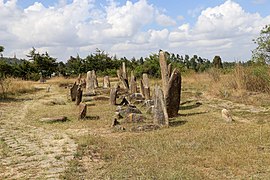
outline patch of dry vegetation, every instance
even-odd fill
[[[36,90],[35,86],[35,82],[29,81],[24,81],[19,79],[11,78],[7,78],[5,79],[1,79],[0,84],[0,97],[5,98],[9,95],[19,95],[21,94],[34,92]]]
[[[269,108],[270,100],[268,93],[252,93],[242,86],[234,85],[242,83],[241,69],[236,69],[232,74],[217,73],[219,77],[216,81],[210,76],[217,76],[216,74],[204,73],[200,74],[194,73],[187,74],[183,77],[180,116],[171,120],[170,127],[147,132],[117,131],[110,128],[111,123],[116,107],[111,105],[106,101],[90,101],[87,114],[88,118],[84,120],[77,120],[78,110],[74,103],[67,99],[68,89],[59,84],[63,83],[72,84],[76,79],[64,79],[60,78],[49,80],[44,84],[38,85],[41,90],[32,94],[33,101],[29,102],[25,123],[46,129],[55,129],[59,132],[65,132],[72,136],[78,144],[77,152],[74,152],[75,157],[71,162],[62,177],[64,179],[266,179],[270,178],[270,146],[269,142],[270,134],[270,125],[268,120],[270,116],[269,109],[263,112],[259,111],[255,113],[243,108],[232,110],[233,116],[246,120],[228,124],[223,121],[220,114],[220,103],[223,98],[234,102],[247,101],[255,106],[260,105],[259,98],[264,97],[264,106]],[[64,115],[68,117],[68,121],[63,123],[52,123],[48,124],[39,122],[39,118]],[[64,102],[64,104],[44,104],[44,101],[53,101]],[[51,91],[46,93],[46,87],[51,84]],[[160,82],[155,80],[151,80],[151,86]],[[122,124],[126,126],[136,126],[139,124]],[[100,78],[98,83],[103,84]],[[146,117],[151,121],[151,116]]]

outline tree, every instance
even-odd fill
[[[2,46],[0,46],[0,52],[1,58],[3,56],[2,52],[4,51],[4,47]]]
[[[270,24],[268,25],[267,25],[261,30],[260,35],[257,39],[253,40],[255,44],[257,44],[258,45],[256,49],[252,51],[253,55],[252,56],[252,60],[255,62],[263,63],[263,64],[267,62],[269,63],[270,61]]]
[[[223,68],[223,66],[222,61],[220,56],[215,56],[213,60],[213,65],[214,67],[220,69],[218,68]]]
[[[37,53],[35,48],[34,48],[28,53],[30,54],[26,56],[29,57],[37,71],[37,72],[42,74],[42,76],[51,76],[52,73],[56,72],[57,68],[57,66],[56,59],[51,57],[46,51],[45,54],[40,54],[38,51]]]

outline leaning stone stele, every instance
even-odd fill
[[[70,89],[70,92],[71,100],[74,101],[76,100],[78,85],[77,86],[76,81]]]
[[[79,105],[80,104],[82,100],[82,96],[83,90],[81,89],[81,85],[79,85],[77,90],[76,99],[76,105]]]
[[[86,117],[87,109],[87,105],[83,103],[80,103],[79,106],[79,112],[78,119],[84,119]]]

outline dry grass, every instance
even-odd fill
[[[29,81],[25,81],[18,79],[10,78],[6,78],[8,79],[1,80],[0,85],[0,97],[7,97],[9,95],[17,95],[25,93],[29,93],[34,91],[36,90],[35,86],[35,82]]]
[[[74,154],[76,158],[70,162],[70,164],[62,178],[67,179],[270,179],[270,145],[268,141],[270,137],[269,110],[255,113],[245,109],[232,109],[233,116],[247,121],[238,121],[229,124],[224,122],[220,115],[220,103],[223,98],[235,100],[238,91],[230,87],[226,82],[233,76],[220,74],[220,80],[215,82],[208,73],[202,74],[191,74],[183,76],[180,116],[171,120],[171,127],[147,132],[115,131],[109,127],[116,107],[112,106],[106,101],[90,101],[87,114],[89,118],[85,120],[77,120],[77,108],[74,103],[67,99],[68,89],[58,86],[64,79],[53,79],[38,85],[42,90],[29,95],[34,99],[29,102],[25,123],[44,128],[52,129],[72,135],[78,144],[78,150]],[[66,115],[70,121],[63,123],[44,124],[37,121],[40,117]],[[66,105],[44,105],[41,101],[55,99],[63,99]],[[269,95],[265,94],[250,95],[256,102],[259,97],[265,96],[265,107],[270,105]],[[51,92],[47,93],[45,88],[48,84],[52,84]],[[225,90],[231,93],[226,98],[224,94]],[[151,85],[155,84],[157,80],[151,80]],[[74,83],[73,78],[66,83]],[[147,118],[151,122],[151,115]],[[219,101],[213,100],[217,97]]]

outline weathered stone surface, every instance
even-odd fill
[[[144,97],[145,96],[144,91],[144,87],[143,80],[141,80],[140,83],[140,92],[143,96]]]
[[[95,94],[95,81],[93,77],[92,76],[92,71],[88,71],[87,73],[86,84],[86,93],[89,94]]]
[[[233,121],[230,111],[226,109],[222,109],[221,114],[222,118],[227,122],[232,122]]]
[[[162,83],[162,88],[164,95],[165,98],[167,95],[167,91],[169,79],[169,77],[167,63],[165,55],[166,54],[162,51],[160,51],[159,54],[159,58],[161,71]]]
[[[126,121],[127,122],[134,123],[143,122],[146,118],[141,114],[131,113],[127,116]]]
[[[133,75],[133,71],[131,74],[130,85],[130,90],[132,94],[135,93],[137,93],[137,84],[135,76]]]
[[[76,100],[78,85],[77,86],[76,81],[70,89],[70,92],[71,100],[74,101]]]
[[[116,101],[118,88],[112,88],[110,92],[110,101],[111,105],[116,105]]]
[[[76,99],[76,105],[79,105],[81,103],[82,99],[82,95],[83,91],[80,86],[80,84],[77,90]]]
[[[145,72],[143,75],[143,79],[141,81],[140,91],[145,99],[147,100],[151,99],[150,94],[150,88],[148,76]]]
[[[175,69],[171,72],[172,67],[170,63],[169,68],[167,65],[165,54],[163,51],[160,51],[159,56],[160,64],[162,79],[162,88],[165,100],[167,110],[169,118],[177,116],[180,104],[181,92],[181,76],[180,72],[176,69]]]
[[[63,116],[58,116],[60,117],[56,117],[42,118],[41,117],[40,122],[52,123],[53,122],[63,122],[67,120],[67,117]]]
[[[87,105],[83,103],[80,103],[79,106],[79,112],[78,119],[84,119],[86,117],[87,109]]]
[[[161,127],[158,125],[152,124],[148,124],[146,125],[141,125],[136,127],[132,127],[131,131],[136,131],[134,132],[139,131],[150,131],[159,129]]]
[[[76,84],[80,85],[81,84],[82,76],[83,75],[79,74],[76,81]]]
[[[129,106],[119,106],[117,107],[116,112],[119,112],[121,116],[125,117],[131,113],[142,114],[142,113],[136,106],[132,105],[127,105]]]
[[[140,93],[133,93],[135,94],[131,94],[129,97],[130,101],[135,100],[144,100],[144,98],[142,94]]]
[[[105,76],[103,80],[103,88],[110,88],[110,81],[109,76]]]
[[[125,63],[123,61],[122,68],[123,69],[117,70],[117,75],[120,82],[122,82],[122,83],[124,87],[124,88],[128,90],[129,88],[129,84],[127,75]]]
[[[92,97],[93,100],[98,101],[106,101],[110,100],[110,97],[106,96],[96,96]]]
[[[167,111],[165,102],[163,93],[160,87],[156,86],[155,89],[154,107],[154,124],[159,125],[164,125],[168,126],[169,125],[169,121]]]
[[[122,75],[124,79],[128,79],[127,74],[125,62],[123,62],[122,65]]]
[[[168,88],[167,96],[165,96],[166,105],[169,118],[174,117],[176,117],[178,114],[179,109],[180,105],[181,93],[181,76],[180,72],[176,69],[174,69],[171,76],[169,81]]]
[[[150,100],[151,99],[150,94],[150,88],[149,87],[145,87],[144,90],[144,92],[145,96],[144,96],[146,100]]]
[[[94,88],[97,88],[98,86],[98,82],[97,77],[94,69],[93,71],[92,69],[91,73],[92,73],[91,77],[93,78],[94,84]]]

